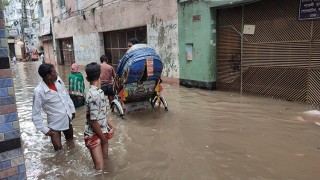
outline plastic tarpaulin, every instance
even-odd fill
[[[145,80],[155,80],[160,78],[162,71],[163,64],[162,63],[161,59],[157,54],[154,49],[149,46],[145,44],[136,44],[130,48],[120,61],[116,72],[119,78],[120,78],[124,79],[124,83],[130,83],[137,82]]]

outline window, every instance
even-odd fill
[[[65,0],[59,0],[60,4],[60,7],[64,7],[65,5]]]
[[[111,54],[112,58],[112,63],[113,67],[117,68],[119,61],[127,51],[128,49],[127,44],[127,40],[130,38],[136,38],[142,43],[148,43],[146,42],[147,36],[147,30],[146,26],[142,26],[142,27],[128,29],[115,31],[105,32],[104,34],[104,38],[105,54]]]
[[[38,4],[38,13],[39,17],[44,17],[43,6],[43,5],[42,1],[39,1]]]

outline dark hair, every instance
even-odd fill
[[[52,64],[44,63],[43,63],[39,66],[38,71],[39,74],[43,79],[47,77],[48,74],[51,74],[54,67]]]
[[[130,42],[134,45],[139,43],[139,40],[136,38],[132,38],[128,39],[128,42]]]
[[[103,63],[104,62],[108,63],[108,59],[106,55],[102,55],[100,58],[100,62]]]
[[[112,59],[112,56],[110,52],[105,53],[107,54],[101,56],[100,58],[100,62],[103,63],[103,62],[110,63],[111,63]]]
[[[100,65],[95,62],[91,62],[91,63],[86,65],[85,69],[87,76],[89,82],[94,81],[99,79],[101,71],[100,69]]]

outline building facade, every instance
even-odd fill
[[[139,39],[142,43],[147,43],[154,48],[158,52],[164,63],[163,76],[167,79],[177,82],[179,75],[178,50],[178,35],[177,2],[170,0],[131,1],[117,0],[91,0],[85,1],[65,0],[52,0],[50,7],[52,9],[51,20],[52,33],[54,41],[54,53],[58,64],[70,65],[75,62],[82,66],[94,61],[98,62],[101,55],[109,53],[113,56],[112,64],[116,67],[122,56],[126,53],[127,47],[127,40],[134,37]]]
[[[262,0],[256,1],[244,0],[224,1],[212,0],[210,1],[184,1],[179,3],[179,44],[180,54],[179,58],[180,68],[180,84],[187,86],[238,92],[283,99],[293,101],[299,101],[314,104],[320,104],[320,98],[317,88],[319,84],[317,80],[320,76],[319,66],[320,60],[319,52],[320,34],[320,14],[316,12],[320,7],[320,3],[315,0],[306,1],[300,0]]]
[[[56,64],[56,60],[57,58],[54,43],[55,45],[55,40],[53,37],[52,31],[53,25],[53,20],[54,18],[53,13],[52,0],[44,1],[40,0],[42,1],[38,1],[39,16],[40,28],[39,33],[39,37],[41,41],[43,46],[44,58],[45,62],[53,64]]]
[[[179,38],[179,50],[180,84],[189,87],[195,87],[207,89],[216,89],[217,83],[217,31],[217,9],[223,7],[236,6],[234,5],[252,2],[252,0],[206,0],[202,1],[182,0],[178,0],[178,4]]]
[[[15,56],[20,59],[24,59],[24,52],[30,53],[34,53],[35,51],[39,51],[39,47],[41,46],[40,41],[38,37],[39,32],[38,9],[38,1],[34,0],[27,1],[21,0],[10,0],[8,5],[5,8],[4,12],[6,25],[8,33],[8,37],[11,39],[14,39],[14,41],[10,40],[9,43],[9,49],[11,57]]]

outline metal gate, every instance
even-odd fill
[[[299,9],[299,0],[263,0],[256,3],[218,10],[218,24],[217,31],[218,35],[217,50],[217,89],[234,91],[295,101],[300,101],[315,104],[320,104],[320,46],[320,20],[298,21]],[[242,34],[244,25],[255,25],[255,29],[254,34]]]
[[[119,60],[124,56],[128,49],[127,44],[128,44],[127,40],[130,38],[136,38],[142,43],[147,43],[147,29],[146,25],[141,27],[133,28],[121,30],[112,31],[103,33],[104,37],[105,49],[105,53],[111,55],[112,59],[112,66],[115,68],[119,67],[118,66]]]
[[[73,38],[65,38],[67,39],[62,39],[60,40],[61,56],[61,62],[58,64],[66,65],[70,65],[74,63],[75,63],[74,47],[73,42]]]

